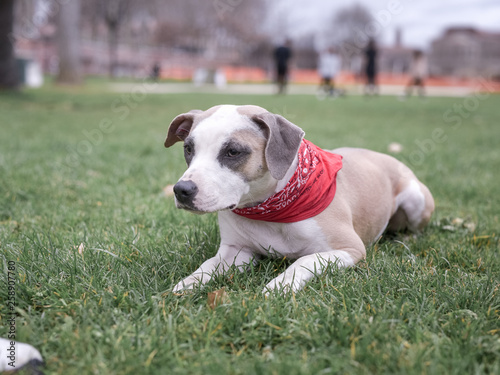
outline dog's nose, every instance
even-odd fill
[[[191,204],[194,198],[198,191],[197,185],[192,181],[186,180],[184,181],[180,181],[175,184],[173,188],[174,193],[176,198],[180,203],[187,204]]]

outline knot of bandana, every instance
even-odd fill
[[[293,176],[282,190],[274,194],[263,202],[253,207],[234,209],[233,212],[249,219],[272,222],[288,223],[301,221],[315,216],[324,210],[333,200],[336,190],[336,179],[337,173],[342,167],[342,156],[321,149],[303,138],[298,153],[298,165]]]

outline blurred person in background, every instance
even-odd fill
[[[340,94],[335,88],[335,79],[336,75],[340,72],[341,66],[341,60],[334,47],[330,47],[330,48],[320,53],[318,67],[319,74],[321,78],[320,87],[319,89],[321,94],[332,96],[336,94],[336,93]]]
[[[425,56],[421,50],[415,50],[413,53],[413,57],[412,62],[410,67],[410,71],[411,77],[405,91],[406,97],[412,96],[413,88],[416,88],[420,97],[425,97],[425,88],[424,81],[427,74],[427,62]]]
[[[286,89],[289,71],[289,63],[292,57],[292,44],[290,39],[287,39],[284,44],[277,47],[274,51],[274,56],[276,71],[276,79],[278,87],[278,94],[284,94]]]
[[[374,39],[370,39],[364,51],[365,61],[365,67],[366,83],[364,91],[366,95],[378,95],[377,74],[377,66],[376,62],[377,56],[377,48],[376,43]]]
[[[158,81],[160,77],[161,67],[159,63],[160,62],[155,62],[151,69],[150,78],[154,81]]]

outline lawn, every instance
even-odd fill
[[[365,98],[357,96],[320,101],[313,96],[239,96],[199,94],[144,95],[140,84],[131,94],[105,93],[98,84],[81,90],[48,87],[0,97],[0,337],[8,331],[7,283],[8,265],[15,264],[16,296],[16,338],[38,347],[46,362],[45,374],[500,374],[500,255],[499,251],[500,183],[500,96],[490,95],[465,98],[413,98],[402,103],[394,97]],[[217,251],[219,236],[216,215],[197,216],[176,209],[173,200],[162,195],[162,188],[175,182],[185,169],[181,144],[165,150],[163,143],[168,125],[175,115],[196,108],[203,109],[223,103],[260,105],[281,114],[305,129],[307,138],[325,149],[343,146],[367,147],[384,153],[391,142],[399,142],[404,148],[396,157],[406,162],[432,191],[437,207],[431,224],[418,238],[407,234],[383,238],[368,249],[366,260],[353,269],[328,271],[295,295],[263,297],[262,288],[288,265],[287,260],[264,260],[246,273],[231,272],[184,296],[173,295],[170,288]],[[224,287],[226,292],[220,305],[209,303],[208,296]]]

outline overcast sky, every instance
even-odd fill
[[[276,0],[273,14],[286,14],[289,33],[292,37],[317,29],[333,15],[338,9],[358,3],[370,10],[373,16],[382,20],[378,39],[384,44],[389,45],[394,43],[394,37],[396,28],[400,27],[402,31],[403,43],[410,47],[428,48],[432,40],[440,35],[447,26],[473,26],[486,31],[495,31],[500,32],[500,0],[356,0]]]

